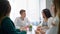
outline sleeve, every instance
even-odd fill
[[[53,20],[52,16],[51,18],[48,19],[48,27],[50,28],[52,24]]]
[[[26,32],[17,32],[14,26],[12,21],[10,20],[5,20],[4,22],[3,20],[3,25],[2,26],[4,27],[2,27],[5,33],[8,34],[24,34],[22,33],[26,34]]]

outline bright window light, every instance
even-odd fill
[[[19,11],[22,9],[26,10],[26,13],[28,18],[31,22],[40,21],[40,17],[42,17],[42,13],[41,15],[42,9],[46,8],[46,0],[9,0],[12,8],[11,7],[11,12],[10,17],[13,21],[14,23],[15,18],[20,16]]]

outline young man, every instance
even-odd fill
[[[28,18],[26,18],[26,14],[25,10],[22,9],[21,11],[20,9],[20,13],[21,17],[17,17],[15,20],[16,25],[17,29],[19,26],[20,30],[22,29],[23,30],[24,29],[25,31],[25,27],[29,25],[30,24]]]

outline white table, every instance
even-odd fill
[[[36,31],[37,26],[33,26],[32,29],[32,31],[29,31],[28,29],[27,34],[35,34],[35,29]]]

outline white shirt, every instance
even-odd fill
[[[15,24],[16,28],[19,28],[29,25],[30,23],[28,19],[29,18],[24,18],[24,20],[21,19],[21,17],[17,17],[15,20]]]
[[[48,20],[48,27],[51,28],[53,26],[51,25],[54,19],[52,18],[54,17],[50,17]]]
[[[53,26],[49,29],[48,30],[46,33],[47,34],[57,34],[58,32],[58,28],[59,22],[59,18],[56,16],[53,21],[54,22],[51,22],[56,24],[56,26],[51,25]]]

